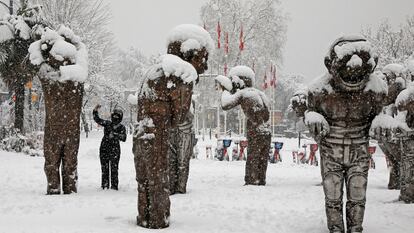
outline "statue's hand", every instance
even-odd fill
[[[306,125],[316,141],[318,142],[322,139],[327,135],[329,134],[330,128],[328,123],[324,117],[320,114],[316,112],[310,111],[309,111],[305,113],[305,118],[304,120]]]
[[[401,122],[397,120],[391,116],[386,114],[380,114],[375,117],[371,125],[370,134],[371,137],[378,140],[384,140],[388,141],[395,137],[399,134],[401,134],[406,131],[407,126]]]

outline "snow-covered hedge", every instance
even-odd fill
[[[43,156],[43,132],[35,132],[24,135],[20,134],[14,128],[10,127],[0,127],[0,150],[10,151],[14,152],[23,153],[27,154],[31,156]]]

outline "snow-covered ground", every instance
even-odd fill
[[[280,164],[269,164],[267,175],[267,185],[263,187],[243,186],[244,168],[246,162],[224,162],[202,159],[192,160],[187,195],[175,195],[171,197],[171,227],[158,232],[232,232],[241,232],[316,233],[327,232],[324,201],[319,168],[291,163],[291,151],[296,145],[296,140],[282,139],[286,144],[282,152],[284,162]],[[102,133],[94,132],[89,139],[82,138],[79,156],[79,189],[76,195],[45,196],[46,181],[43,169],[44,158],[0,151],[0,233],[23,232],[38,233],[77,232],[81,233],[100,232],[122,233],[135,232],[155,232],[135,225],[137,197],[131,138],[127,142],[122,144],[122,154],[120,164],[120,191],[100,190],[100,166],[98,156],[98,149]],[[377,170],[370,170],[365,222],[365,232],[379,233],[384,232],[403,233],[414,232],[414,205],[408,205],[397,202],[399,191],[390,191],[386,189],[388,174],[384,158],[379,151],[375,156]],[[200,155],[203,155],[205,143],[199,142]]]

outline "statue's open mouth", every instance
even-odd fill
[[[359,77],[358,78],[340,79],[343,85],[351,89],[359,88],[363,86],[365,83],[365,79],[360,77]]]

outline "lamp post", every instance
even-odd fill
[[[9,10],[9,14],[12,15],[13,13],[13,0],[10,0],[9,3],[9,5],[8,5],[2,1],[0,1],[0,4],[7,8]]]

